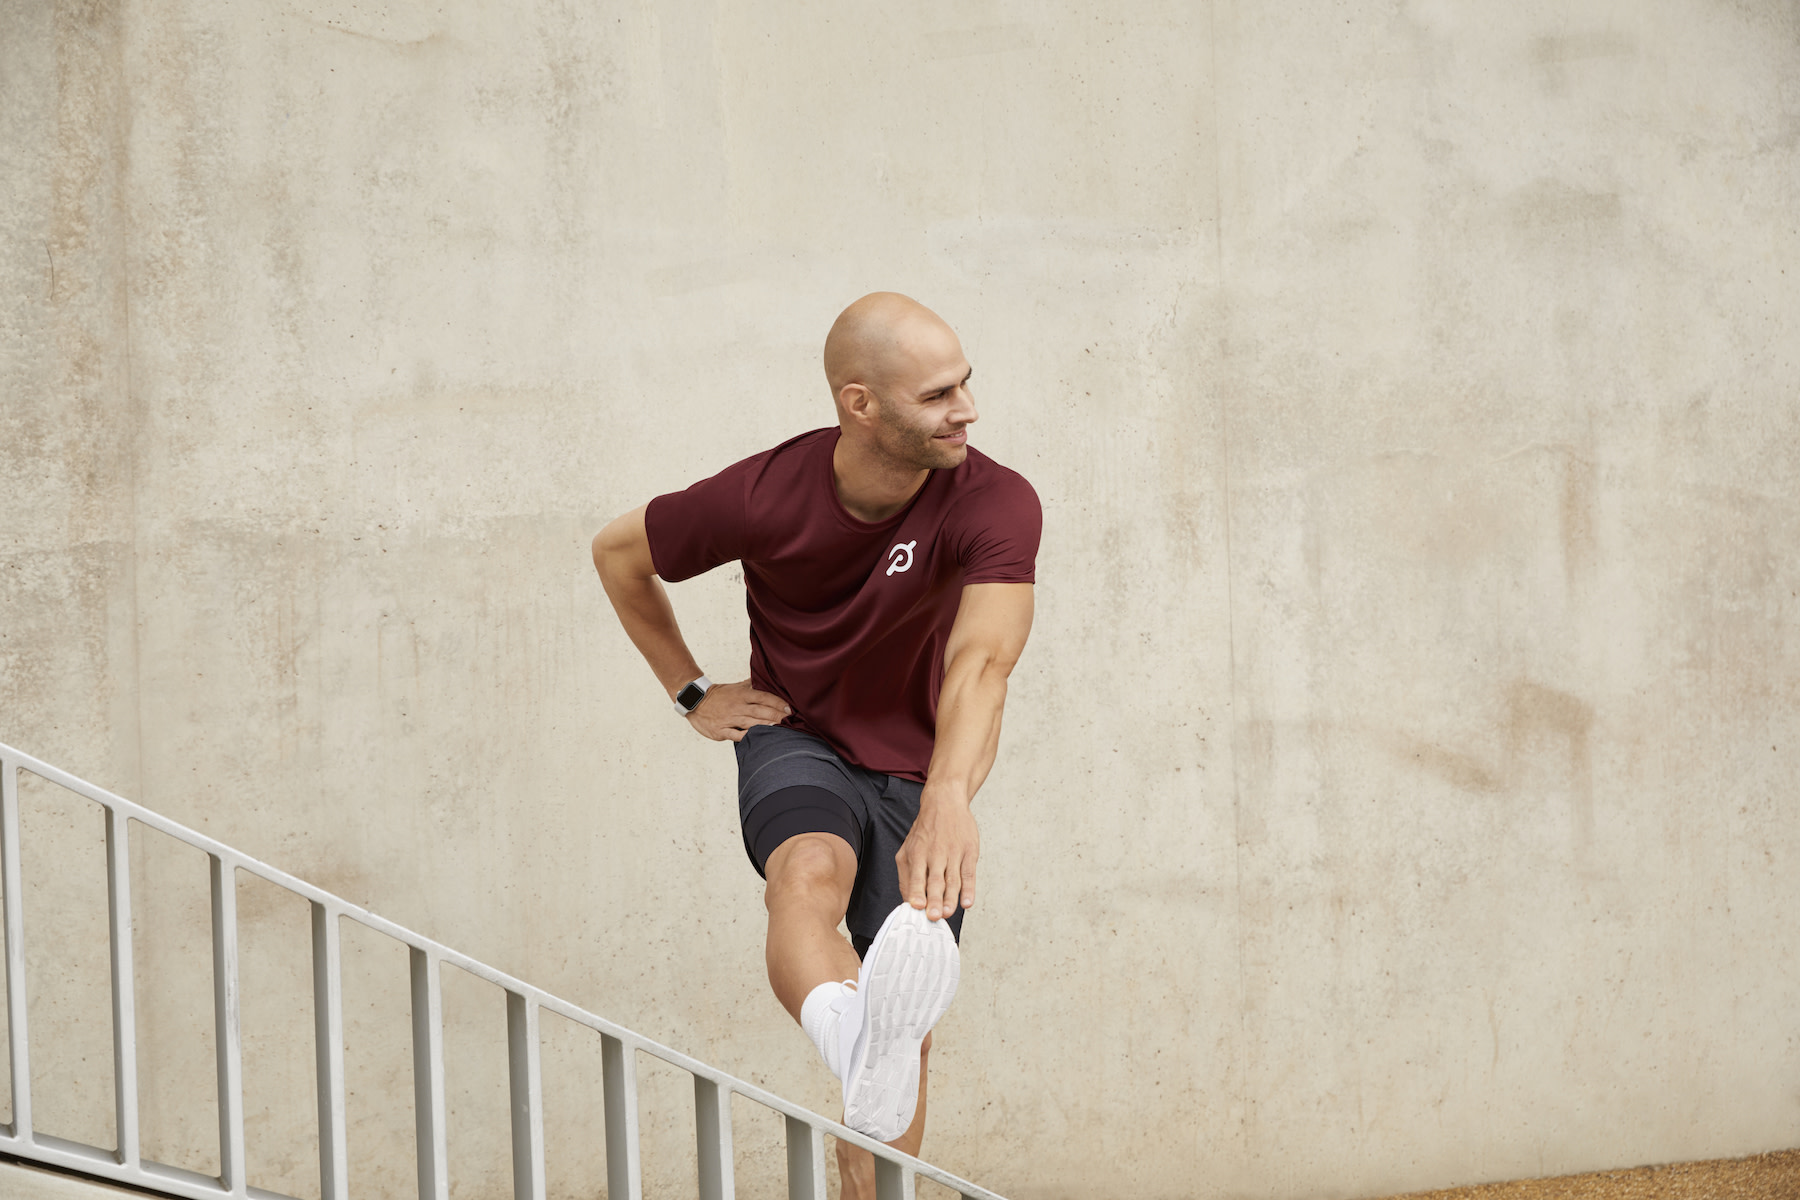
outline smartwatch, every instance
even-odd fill
[[[683,717],[690,715],[698,706],[714,682],[703,675],[697,679],[685,685],[676,695],[674,705],[676,714]]]

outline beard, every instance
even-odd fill
[[[946,431],[918,427],[899,418],[888,404],[882,403],[878,418],[881,430],[879,442],[882,451],[892,459],[918,469],[954,469],[966,459],[967,444],[947,445],[934,441],[935,435]]]

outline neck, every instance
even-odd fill
[[[908,464],[896,464],[868,447],[855,445],[850,438],[840,435],[833,454],[833,474],[838,498],[846,510],[857,519],[871,523],[880,521],[895,514],[911,501],[929,477],[929,470]]]

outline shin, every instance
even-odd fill
[[[771,853],[765,865],[768,923],[766,959],[770,983],[779,1001],[797,1021],[807,994],[821,983],[856,979],[859,963],[854,950],[837,928],[845,913],[856,875],[857,857],[848,843],[833,834],[807,833],[786,840]]]

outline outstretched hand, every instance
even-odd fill
[[[979,829],[967,802],[951,798],[940,800],[929,792],[921,797],[920,812],[896,857],[902,896],[913,908],[923,908],[928,918],[934,921],[952,916],[958,907],[972,907],[975,897],[976,867],[979,855]]]
[[[747,680],[734,683],[713,685],[686,719],[701,734],[712,740],[740,741],[749,727],[777,724],[793,711],[780,696],[754,689]]]

